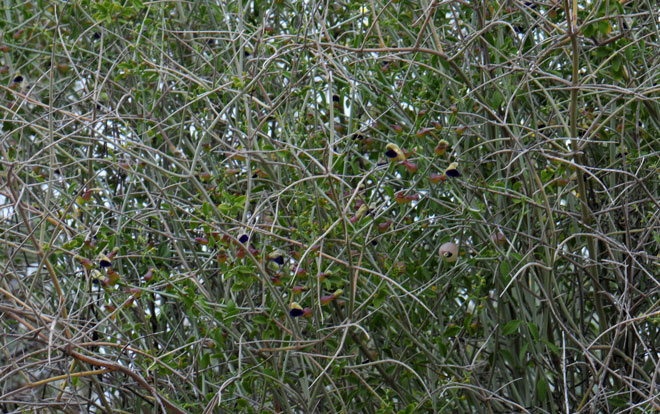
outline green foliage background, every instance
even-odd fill
[[[51,412],[321,412],[325,413],[492,412],[658,412],[657,388],[660,308],[659,105],[659,9],[654,1],[417,1],[403,0],[358,2],[77,0],[73,1],[4,1],[0,17],[0,105],[2,109],[0,215],[1,410],[26,413],[40,406]],[[446,241],[460,245],[458,262],[445,262],[437,251]],[[395,143],[408,155],[406,163],[388,161],[386,144]],[[451,162],[457,162],[461,177],[439,179]],[[302,318],[288,315],[292,301],[308,309]],[[444,153],[435,149],[443,138],[450,146]],[[100,267],[105,255],[112,267]]]

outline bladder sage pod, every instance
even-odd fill
[[[440,256],[447,262],[451,263],[454,262],[458,259],[459,249],[456,244],[451,242],[447,242],[440,246],[439,251]]]

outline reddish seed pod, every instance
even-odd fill
[[[421,128],[423,129],[419,129],[416,133],[416,137],[418,138],[422,138],[428,135],[434,131],[434,128]]]
[[[443,178],[444,176],[446,180],[446,176],[435,173],[432,173],[429,177],[429,179],[432,184],[436,184],[445,180]]]
[[[434,153],[439,156],[443,155],[446,151],[449,146],[449,145],[448,141],[444,140],[440,140],[434,149]]]
[[[108,258],[112,260],[116,255],[119,249],[116,246],[107,256]]]
[[[506,240],[505,236],[502,232],[498,231],[494,233],[491,235],[493,242],[498,245],[500,245],[504,244]]]
[[[320,298],[320,300],[322,305],[327,305],[332,302],[335,298],[333,295],[325,295]]]
[[[154,276],[154,270],[153,268],[149,268],[149,269],[145,275],[143,277],[144,281],[148,282],[152,280]]]
[[[87,189],[81,196],[81,198],[85,201],[89,201],[91,198],[93,192],[91,189]]]
[[[395,193],[395,202],[399,204],[404,204],[408,202],[409,202],[404,192],[402,191]]]
[[[88,270],[92,269],[93,265],[93,262],[90,260],[81,256],[75,256],[76,259]]]
[[[292,290],[294,294],[299,294],[303,292],[308,289],[304,286],[301,286],[297,285],[293,287]]]
[[[418,168],[417,164],[414,163],[408,160],[406,160],[402,162],[402,163],[405,167],[410,173],[414,173],[417,172]]]

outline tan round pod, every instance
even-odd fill
[[[459,249],[456,244],[451,242],[447,242],[440,246],[439,251],[440,256],[447,262],[451,263],[457,261],[459,253]]]
[[[498,245],[502,245],[505,243],[506,239],[505,235],[501,232],[499,231],[495,231],[491,236],[492,239],[494,243]]]

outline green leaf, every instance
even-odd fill
[[[208,353],[204,353],[200,359],[199,362],[199,366],[202,370],[206,368],[210,365],[210,354]]]
[[[209,203],[205,202],[202,206],[202,212],[207,218],[210,217],[211,217],[213,211],[211,206]]]
[[[549,387],[547,381],[544,376],[540,376],[536,384],[536,388],[538,396],[541,401],[545,401],[546,400],[549,389]]]
[[[538,341],[539,339],[539,331],[538,326],[533,323],[529,322],[527,322],[528,329],[529,329],[532,336],[534,340]]]
[[[660,232],[654,232],[653,235],[653,237],[658,247],[660,247]]]
[[[459,326],[451,326],[447,328],[444,333],[443,336],[448,337],[454,337],[460,332],[462,328]]]
[[[500,90],[495,90],[495,91],[493,94],[492,100],[493,106],[494,108],[498,108],[504,100],[504,99],[503,95],[498,91]]]
[[[245,195],[241,195],[237,197],[234,199],[233,204],[235,207],[239,207],[242,208],[244,205],[247,199],[247,196]]]
[[[527,354],[527,351],[529,343],[527,342],[525,343],[524,343],[520,350],[518,357],[518,359],[522,362],[520,363],[524,363],[526,354]]]
[[[388,294],[386,289],[382,288],[380,289],[379,289],[373,300],[373,303],[375,307],[379,307],[384,303],[387,298]]]
[[[511,267],[507,260],[503,260],[500,264],[500,273],[503,279],[508,279],[510,273]]]
[[[517,332],[518,329],[522,321],[518,320],[512,320],[506,324],[502,327],[502,331],[503,335],[510,335],[516,332]]]
[[[415,403],[409,403],[404,410],[402,410],[398,411],[398,414],[411,414],[416,412],[417,404]]]
[[[608,35],[611,31],[611,26],[608,20],[603,20],[599,22],[599,31],[604,35]]]
[[[254,275],[255,271],[251,266],[242,265],[234,268],[235,271],[244,275]]]
[[[616,408],[620,408],[625,407],[628,405],[628,401],[622,398],[615,397],[611,397],[609,398],[608,399],[608,403],[611,407]]]
[[[171,253],[169,246],[169,242],[165,241],[159,245],[158,252],[158,256],[162,258],[168,258],[170,257]]]
[[[558,347],[545,339],[542,339],[543,343],[545,343],[551,351],[557,355],[560,355],[560,351]]]
[[[594,33],[595,29],[595,25],[593,24],[588,24],[590,25],[586,25],[583,30],[583,33],[585,37],[592,37]]]

